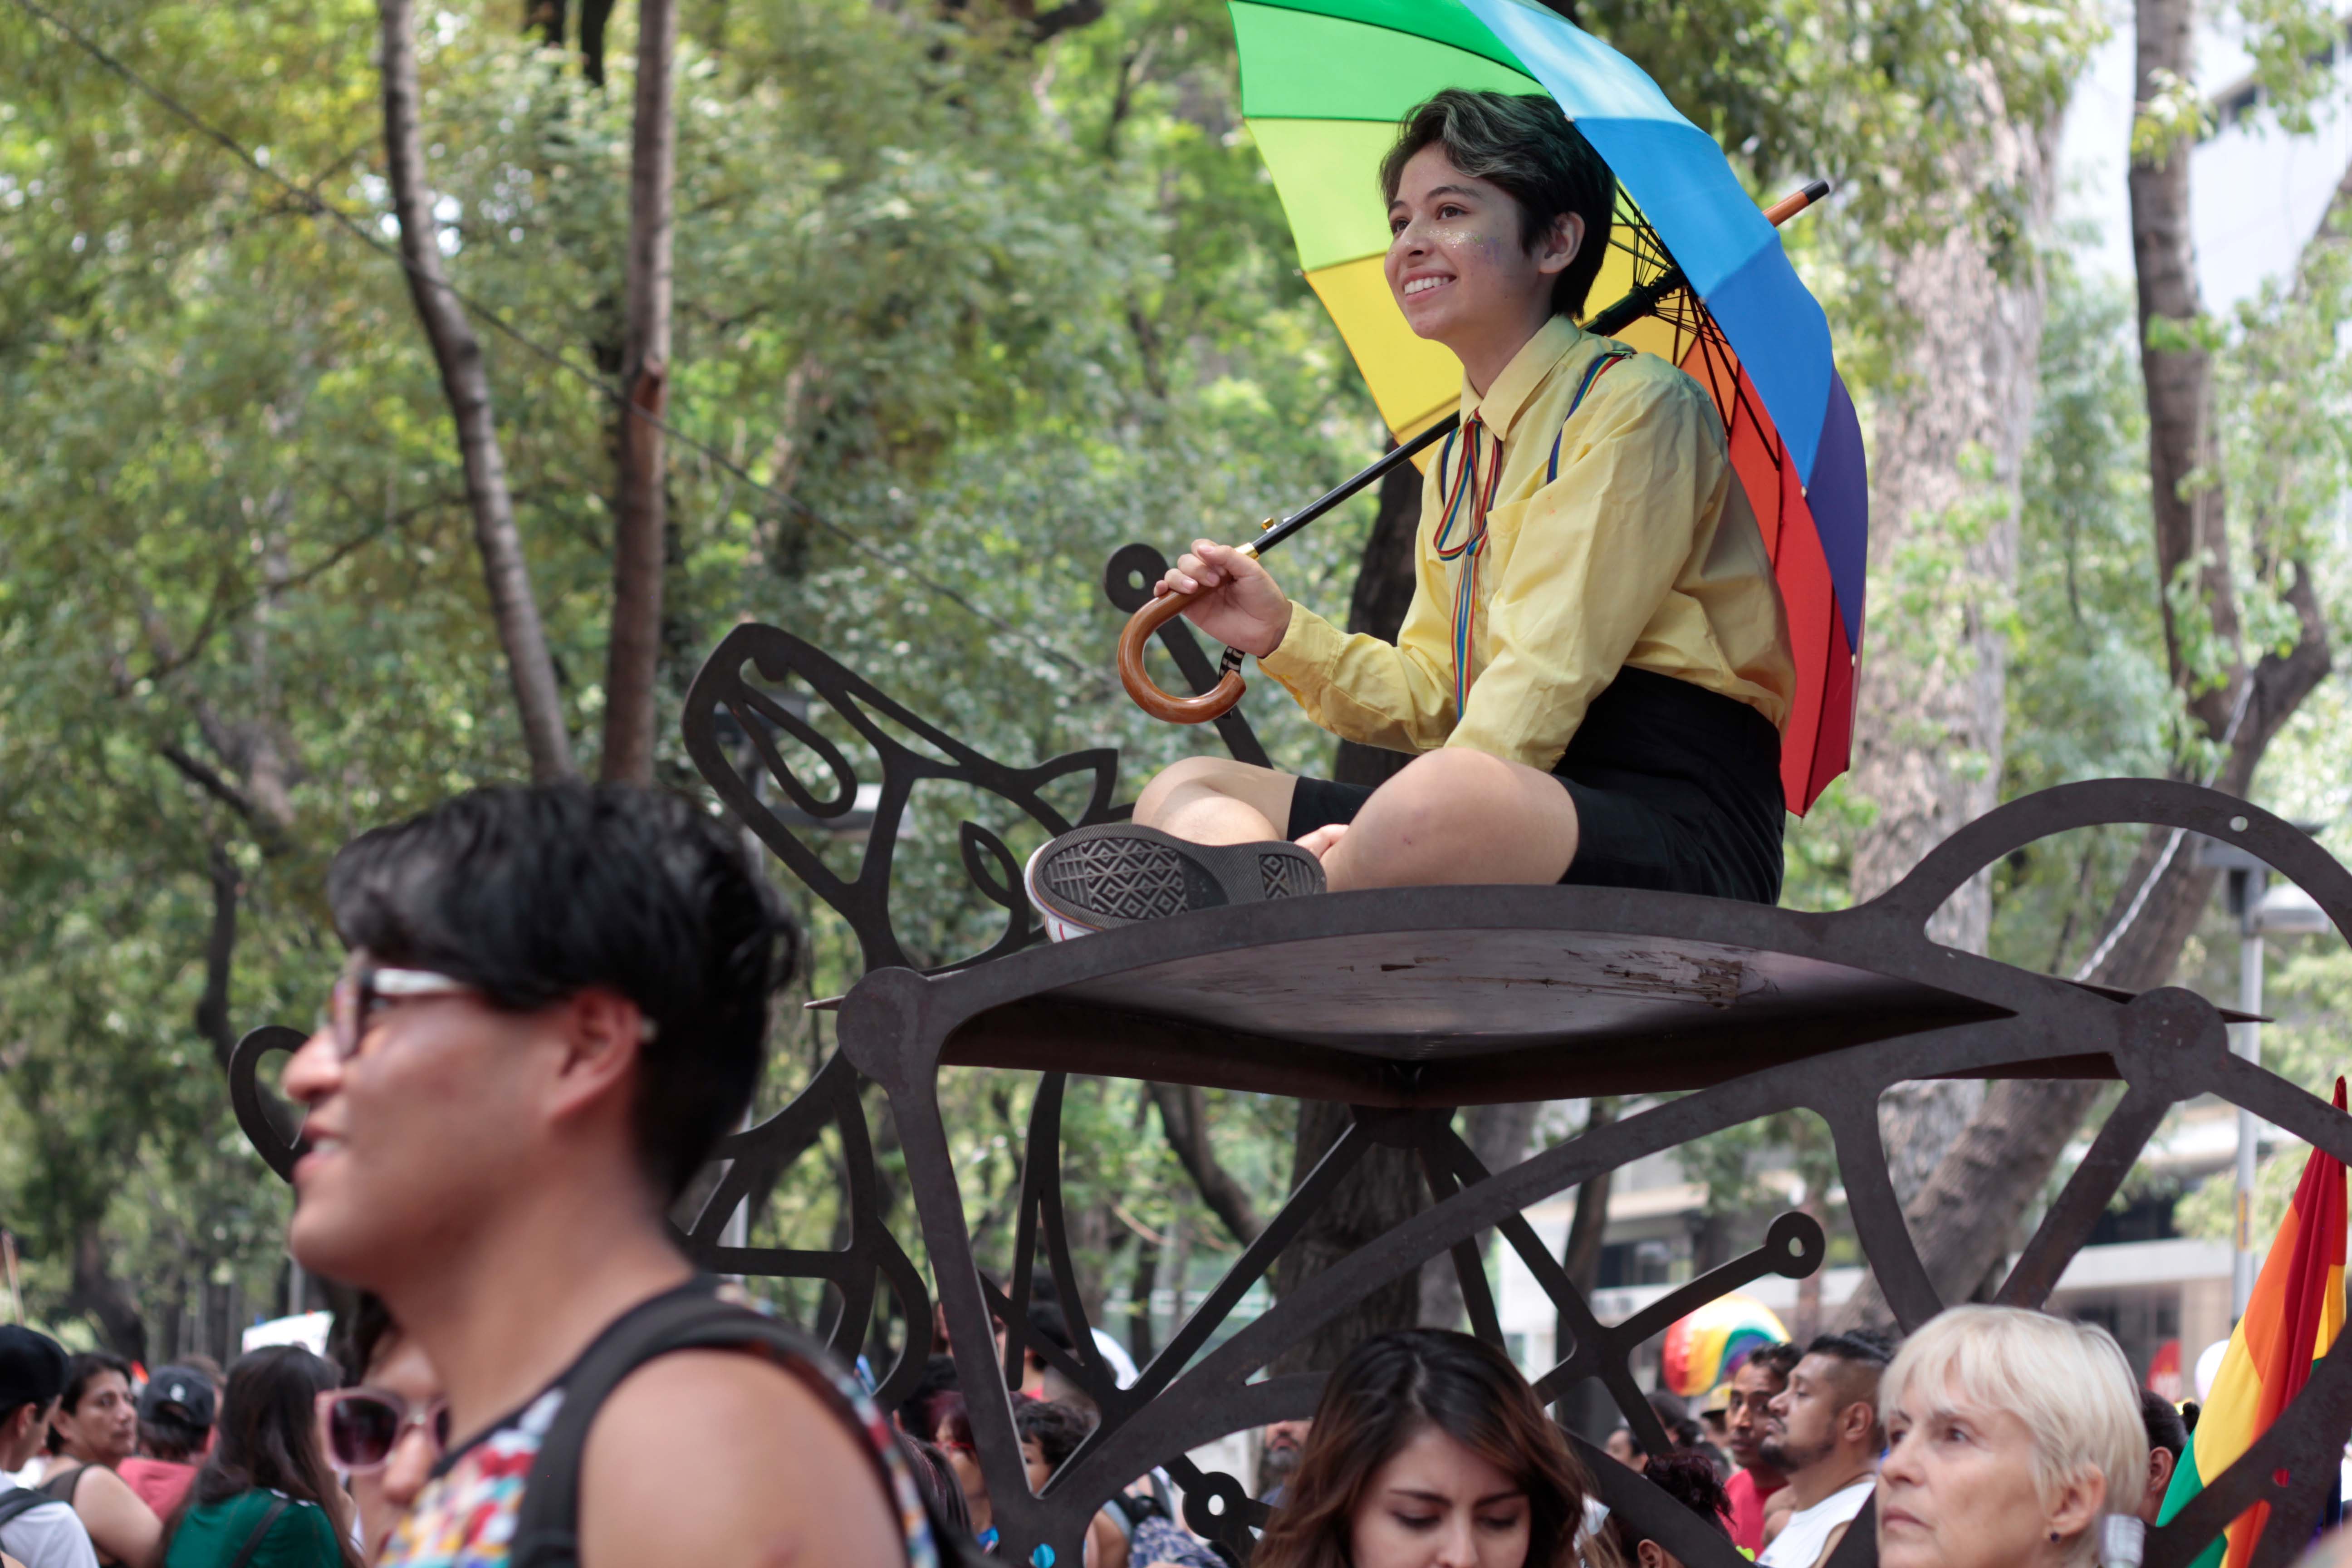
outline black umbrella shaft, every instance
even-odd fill
[[[1305,508],[1273,524],[1245,549],[1259,557],[1455,429],[1461,419],[1457,411],[1385,455]],[[1609,337],[1654,311],[1666,296],[1687,286],[1680,267],[1672,265],[1651,281],[1638,285],[1582,324],[1586,333]],[[1774,205],[1766,215],[1776,226],[1830,194],[1828,183],[1817,180]]]
[[[1392,448],[1362,470],[1297,512],[1275,523],[1245,548],[1259,557],[1280,543],[1455,429],[1461,420],[1458,410],[1402,445]]]

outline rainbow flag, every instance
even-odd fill
[[[2227,1351],[2193,1436],[2169,1486],[2158,1522],[2168,1522],[2216,1476],[2239,1458],[2273,1424],[2308,1381],[2313,1363],[2328,1352],[2344,1323],[2347,1212],[2346,1166],[2315,1148]],[[2196,1561],[2191,1568],[2248,1568],[2267,1519],[2269,1505],[2259,1503],[2237,1519]],[[2339,1110],[2347,1108],[2346,1081],[2338,1078],[2333,1102]]]

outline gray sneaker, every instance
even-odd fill
[[[1081,828],[1051,840],[1032,856],[1024,871],[1024,889],[1055,941],[1191,910],[1322,893],[1327,889],[1319,861],[1297,845],[1278,840],[1222,847],[1192,843],[1152,828],[1126,823]]]

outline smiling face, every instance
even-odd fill
[[[1392,239],[1384,259],[1384,276],[1409,325],[1419,336],[1443,343],[1461,357],[1475,386],[1482,390],[1550,315],[1554,279],[1567,268],[1583,237],[1582,220],[1566,214],[1529,245],[1519,203],[1498,184],[1460,173],[1439,143],[1424,147],[1406,163],[1388,212]]]
[[[2034,1443],[2028,1426],[2016,1414],[1956,1397],[1951,1391],[1916,1384],[1906,1387],[1901,1405],[1887,1413],[1889,1450],[1881,1467],[1877,1495],[1878,1559],[1884,1568],[2032,1568],[2062,1563],[2074,1537],[2091,1524],[2105,1503],[2105,1480],[2094,1469],[2086,1469],[2053,1499],[2044,1499],[2036,1485]]]
[[[502,1013],[474,994],[386,998],[362,1025],[360,1049],[349,1061],[339,1061],[331,1030],[323,1030],[296,1052],[284,1072],[284,1092],[307,1109],[302,1133],[310,1149],[295,1165],[296,1208],[289,1231],[289,1248],[305,1268],[365,1289],[394,1288],[448,1253],[493,1197],[524,1184],[546,1120],[540,1092],[562,1048],[559,1008],[530,1014]],[[373,962],[362,950],[351,956],[354,969]]]
[[[1531,1531],[1529,1500],[1517,1482],[1439,1427],[1426,1424],[1372,1474],[1355,1509],[1349,1524],[1352,1568],[1523,1568],[1528,1558]]]

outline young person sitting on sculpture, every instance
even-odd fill
[[[1441,446],[1424,480],[1413,598],[1395,644],[1343,632],[1289,598],[1254,558],[1202,539],[1157,588],[1192,595],[1184,614],[1210,636],[1255,657],[1320,725],[1346,739],[1415,756],[1377,790],[1198,756],[1167,768],[1145,787],[1130,823],[1082,829],[1047,844],[1029,864],[1028,890],[1057,939],[1192,908],[1320,891],[1404,885],[1570,882],[1776,901],[1782,873],[1780,737],[1795,686],[1789,632],[1771,565],[1708,395],[1676,367],[1576,326],[1610,242],[1614,178],[1550,99],[1448,89],[1410,112],[1381,171],[1392,235],[1385,277],[1408,324],[1462,360],[1462,428]]]

